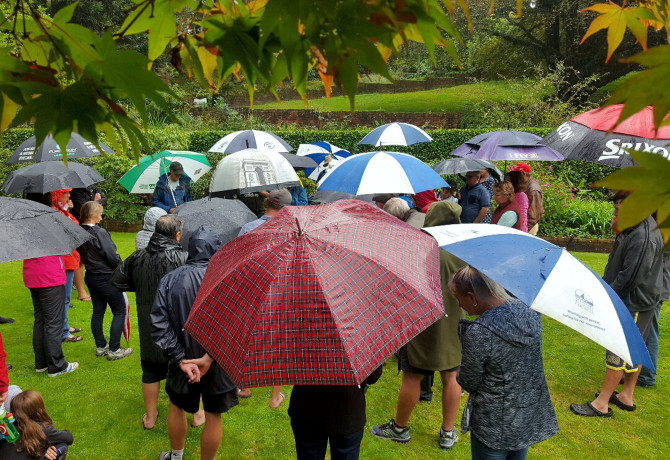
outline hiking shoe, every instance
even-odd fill
[[[371,427],[371,433],[378,438],[386,440],[392,440],[396,442],[405,443],[410,441],[409,427],[400,428],[396,425],[394,420],[392,418],[389,423],[381,425],[376,425]]]
[[[55,377],[59,376],[63,374],[70,373],[77,369],[79,366],[78,362],[69,362],[71,363],[67,363],[67,365],[65,369],[61,371],[54,373],[50,373],[49,372],[48,377]]]
[[[107,356],[109,352],[109,344],[108,344],[104,347],[97,347],[95,351],[96,356],[98,357]]]
[[[454,445],[459,439],[458,431],[454,428],[449,431],[444,431],[441,427],[440,429],[439,442],[439,446],[444,449],[451,449]]]
[[[132,348],[126,348],[120,347],[115,351],[108,351],[107,358],[107,360],[111,361],[121,359],[130,355],[134,352]]]

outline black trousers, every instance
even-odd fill
[[[30,288],[34,311],[33,347],[35,355],[35,369],[47,368],[49,373],[56,373],[65,369],[67,365],[63,355],[62,346],[62,340],[64,316],[63,300],[65,296],[65,285],[40,288]]]
[[[296,447],[297,460],[324,460],[328,444],[330,443],[331,460],[357,460],[359,457],[361,443],[363,436],[363,430],[354,433],[343,435],[335,435],[320,431],[318,427],[307,429],[292,425]]]

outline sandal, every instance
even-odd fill
[[[618,392],[614,391],[611,396],[609,400],[609,402],[615,405],[619,408],[623,410],[631,412],[636,410],[636,406],[635,404],[631,405],[626,404],[619,400],[618,396],[617,398]]]
[[[571,404],[570,407],[571,411],[577,415],[589,417],[611,417],[613,413],[612,409],[609,407],[607,412],[602,412],[598,410],[592,406],[591,402],[587,402],[586,404]]]
[[[155,424],[157,421],[159,413],[157,409],[157,414],[153,424],[151,427],[147,427],[144,420],[148,418],[148,414],[146,413],[143,414],[142,419],[142,425],[144,430],[150,430],[154,428]]]
[[[82,340],[83,340],[83,338],[82,336],[70,335],[65,338],[61,340],[64,342],[78,342]]]
[[[280,392],[279,395],[280,398],[279,401],[280,402],[274,403],[271,401],[270,400],[269,407],[272,408],[277,408],[281,405],[284,400],[286,396],[283,392]]]
[[[71,327],[69,330],[70,333],[75,333],[82,332],[82,329],[80,328]]]
[[[78,300],[84,302],[89,302],[91,301],[91,297],[90,296],[87,296],[83,297],[79,297]]]

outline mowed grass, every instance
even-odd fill
[[[530,84],[521,92],[518,83],[502,81],[488,81],[423,91],[386,94],[361,94],[356,96],[355,107],[357,111],[416,112],[452,112],[464,114],[471,112],[474,104],[501,102],[512,102],[522,104],[538,100],[547,94]],[[323,111],[350,111],[349,99],[345,96],[332,97],[329,101],[324,97],[317,99],[309,99],[307,107]],[[259,109],[306,109],[305,103],[301,100],[289,100],[285,101],[254,105]]]
[[[154,430],[146,431],[141,428],[141,418],[144,411],[141,394],[141,374],[134,295],[130,294],[133,329],[130,344],[137,352],[130,357],[113,363],[95,357],[90,322],[91,304],[77,301],[70,313],[71,324],[84,329],[82,342],[64,344],[65,359],[79,362],[81,366],[76,372],[53,379],[34,372],[34,358],[31,343],[33,310],[28,289],[22,285],[21,262],[0,264],[0,315],[15,317],[16,323],[0,326],[9,361],[15,368],[9,372],[11,383],[41,391],[56,428],[72,430],[75,441],[69,453],[69,459],[156,459],[160,451],[169,449],[166,421],[168,399],[163,391],[160,396],[158,421]],[[670,386],[667,370],[670,365],[670,321],[666,304],[661,320],[660,374],[656,388],[636,390],[637,412],[627,413],[616,409],[612,419],[591,419],[576,417],[569,412],[569,403],[589,401],[599,389],[604,370],[604,349],[552,319],[545,318],[544,339],[545,369],[561,432],[549,440],[532,447],[528,456],[532,459],[654,459],[670,458],[669,413],[667,402],[670,396]],[[439,383],[435,388],[435,403],[417,405],[410,422],[412,441],[405,445],[379,440],[369,434],[369,425],[387,422],[394,414],[400,379],[394,358],[389,358],[380,381],[369,389],[366,432],[362,444],[361,459],[466,459],[470,457],[469,435],[463,435],[452,451],[442,451],[436,443],[441,422]],[[218,455],[219,459],[288,459],[296,457],[288,413],[288,400],[276,411],[268,407],[270,388],[252,389],[253,395],[223,416],[223,441]],[[185,453],[185,459],[199,459],[199,438],[202,429],[189,428]],[[134,234],[112,233],[123,258],[133,252]],[[600,274],[607,260],[604,254],[576,254]],[[110,318],[108,314],[104,328],[108,330]],[[290,397],[290,386],[283,389]]]

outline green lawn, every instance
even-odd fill
[[[463,114],[470,112],[474,104],[486,102],[515,102],[521,104],[538,99],[544,96],[541,91],[530,85],[521,90],[518,84],[502,81],[489,81],[423,91],[388,94],[361,94],[356,96],[356,111],[417,112],[454,112]],[[319,99],[312,99],[308,101],[309,107],[325,111],[350,111],[349,99],[345,96],[333,97],[327,101],[325,96]],[[286,101],[254,105],[259,109],[305,109],[305,103],[300,100],[288,100]]]
[[[34,372],[34,359],[31,345],[32,323],[32,307],[29,292],[21,282],[21,262],[0,265],[0,296],[3,300],[0,315],[15,317],[16,323],[0,326],[9,362],[15,367],[9,374],[12,383],[41,391],[56,427],[71,429],[76,440],[70,451],[70,459],[155,459],[160,451],[169,448],[166,424],[168,397],[162,392],[159,404],[160,415],[156,427],[150,431],[141,430],[141,418],[144,411],[141,397],[139,351],[130,357],[116,362],[95,358],[93,342],[89,327],[91,304],[76,301],[70,314],[71,324],[85,329],[83,342],[63,344],[66,359],[80,362],[81,368],[72,374],[52,379]],[[598,390],[604,370],[604,349],[553,320],[545,319],[544,347],[546,376],[559,421],[560,434],[530,449],[529,457],[538,459],[666,458],[670,457],[669,413],[666,399],[670,398],[667,370],[670,364],[670,322],[666,305],[661,321],[661,367],[657,388],[636,391],[637,412],[627,413],[615,409],[614,418],[597,420],[575,417],[567,408],[571,402],[586,402]],[[368,391],[368,425],[363,441],[361,458],[402,460],[442,458],[469,459],[469,440],[466,434],[451,452],[440,451],[436,443],[441,420],[439,403],[417,405],[411,421],[412,442],[404,445],[379,440],[368,434],[369,425],[385,422],[393,416],[400,380],[393,357],[388,362],[382,379]],[[219,459],[286,459],[295,457],[289,419],[286,413],[288,401],[275,411],[268,408],[270,388],[252,389],[253,396],[223,416],[224,433]],[[134,244],[134,234],[113,233],[113,237],[123,257],[130,255]],[[186,459],[199,459],[199,429],[190,429],[185,454]],[[576,254],[601,273],[606,260],[606,255]],[[130,346],[138,348],[135,313]],[[434,398],[439,402],[439,391]]]

